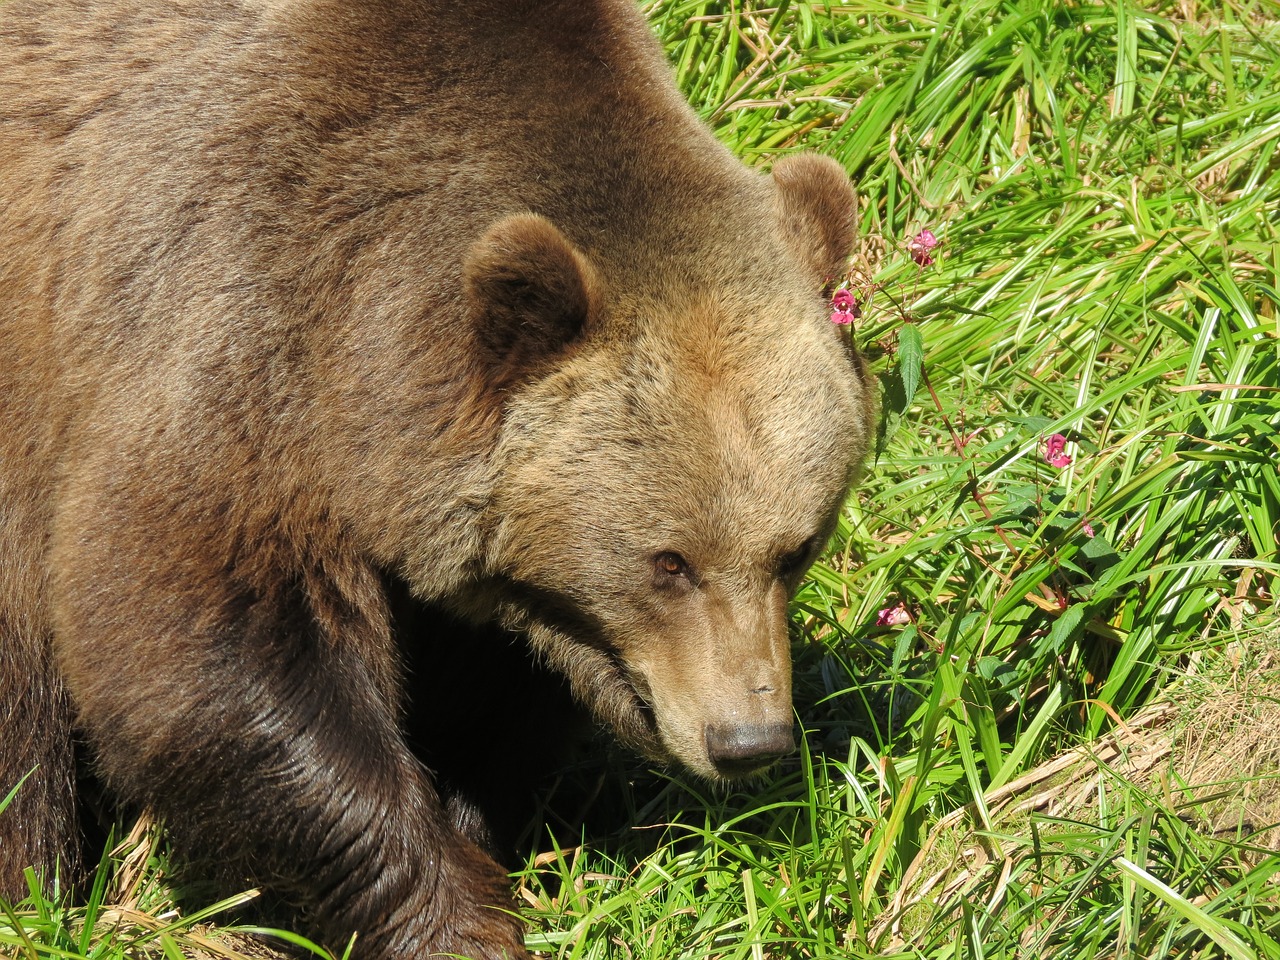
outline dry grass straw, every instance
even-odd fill
[[[1057,755],[985,796],[991,829],[976,826],[977,804],[961,808],[937,821],[908,870],[890,907],[870,930],[869,941],[899,947],[909,944],[912,910],[925,905],[935,914],[957,913],[979,893],[989,914],[997,911],[1017,861],[1032,855],[1026,838],[1028,818],[1086,820],[1105,792],[1131,788],[1159,798],[1200,833],[1242,842],[1242,860],[1257,860],[1280,850],[1280,649],[1280,633],[1235,642],[1225,653],[1195,660],[1191,669],[1148,706],[1104,737]],[[1206,659],[1215,665],[1209,670],[1201,666]]]
[[[283,952],[261,937],[218,929],[216,923],[188,923],[173,903],[163,870],[157,867],[156,855],[161,836],[161,828],[152,815],[144,811],[135,821],[127,836],[110,851],[114,865],[103,904],[94,916],[94,940],[127,943],[126,955],[138,958],[175,956],[174,950],[190,960],[279,960],[296,955]],[[258,894],[250,891],[236,899],[238,903],[248,902]]]
[[[1188,721],[1180,728],[1174,748],[1179,770],[1203,799],[1197,806],[1205,828],[1216,834],[1247,833],[1253,846],[1280,853],[1280,648],[1280,634],[1252,644],[1236,643],[1225,652],[1232,668],[1225,682],[1209,680]]]

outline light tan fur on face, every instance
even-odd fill
[[[779,576],[778,561],[806,544],[824,542],[868,438],[868,390],[813,296],[748,303],[709,296],[683,310],[646,303],[622,309],[608,320],[611,337],[624,326],[632,331],[626,352],[587,343],[557,374],[513,403],[500,450],[499,517],[491,563],[502,575],[531,588],[538,598],[515,616],[535,621],[546,636],[540,647],[571,677],[598,684],[602,673],[633,695],[609,700],[613,727],[640,731],[640,747],[708,776],[717,776],[704,744],[707,724],[789,723],[791,713],[786,601],[801,571]],[[668,550],[687,558],[698,576],[692,589],[682,592],[654,588],[653,557]],[[555,660],[565,648],[579,651],[576,665]],[[559,606],[579,611],[572,622],[557,622]],[[541,492],[540,510],[524,510],[535,489]]]

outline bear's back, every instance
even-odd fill
[[[451,338],[460,348],[442,366],[466,368],[456,293],[463,250],[497,218],[524,209],[543,214],[595,259],[618,290],[655,279],[626,273],[659,248],[680,277],[718,259],[717,236],[741,250],[750,215],[731,223],[725,211],[757,207],[765,189],[711,138],[673,91],[660,51],[627,1],[553,4],[241,3],[96,2],[47,5],[19,0],[0,19],[0,177],[28,187],[0,198],[6,255],[0,266],[0,297],[10,305],[0,348],[35,378],[14,386],[26,394],[60,384],[59,408],[79,401],[83,368],[128,370],[128,382],[212,357],[254,365],[251,354],[282,341],[348,335],[343,325],[354,311],[387,324],[430,324],[445,351]]]

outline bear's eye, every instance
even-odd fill
[[[810,538],[798,547],[780,557],[777,564],[777,575],[784,580],[795,576],[804,570],[812,561],[821,546],[819,537],[815,536]]]
[[[656,555],[654,559],[655,579],[660,584],[670,584],[674,581],[681,580],[693,583],[693,574],[690,566],[684,557],[677,553],[668,551],[664,551]]]

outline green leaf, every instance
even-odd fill
[[[904,324],[898,332],[898,354],[899,368],[905,399],[903,410],[910,406],[920,382],[924,358],[923,338],[918,324]]]
[[[1047,647],[1055,654],[1061,654],[1065,649],[1068,642],[1079,630],[1086,610],[1086,604],[1072,604],[1061,613],[1054,622],[1049,632],[1047,640]]]

